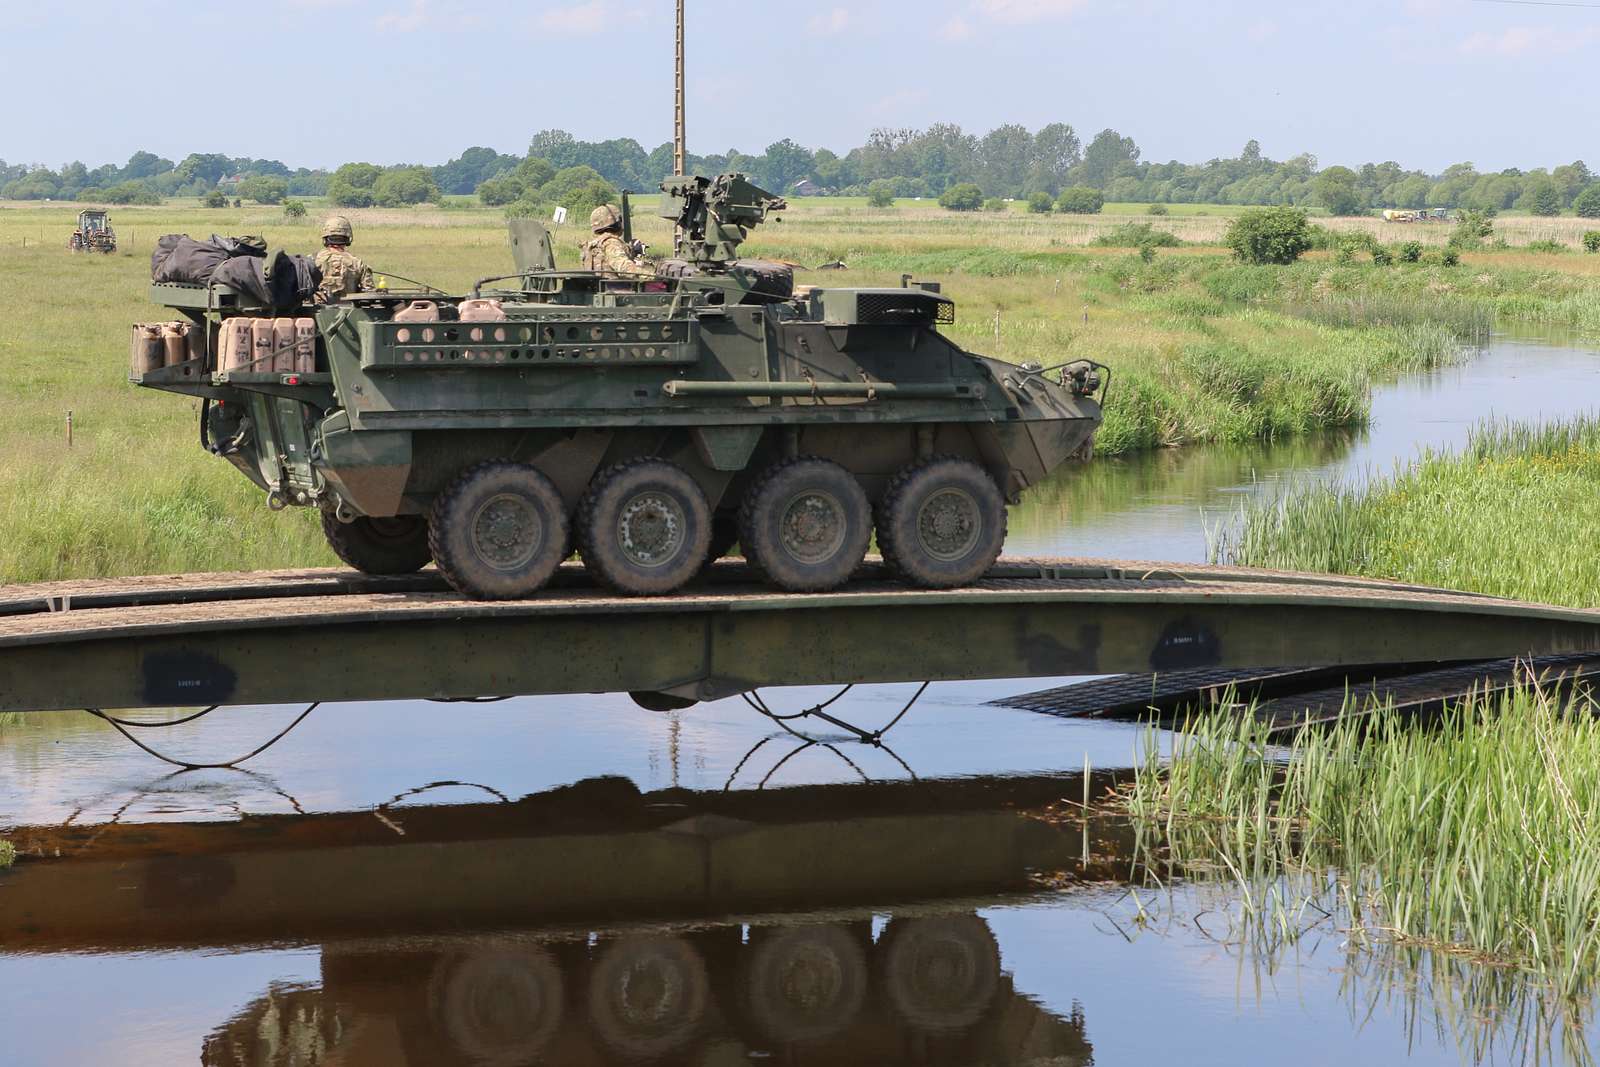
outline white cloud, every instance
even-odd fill
[[[955,16],[945,23],[939,32],[939,36],[947,41],[958,42],[969,39],[972,35],[972,28],[970,23],[964,18],[960,16]]]
[[[588,2],[576,3],[539,14],[537,21],[539,28],[559,33],[578,35],[593,35],[604,31],[615,17],[611,4],[603,0],[588,0]]]
[[[1466,38],[1459,47],[1462,54],[1515,58],[1534,52],[1544,55],[1573,52],[1584,48],[1595,41],[1597,31],[1593,29],[1561,32],[1545,27],[1530,27],[1516,26],[1493,32],[1479,31]]]
[[[812,34],[825,35],[831,35],[840,33],[850,25],[851,16],[848,10],[842,7],[834,7],[828,12],[811,17],[808,23],[808,29]]]
[[[1277,24],[1269,20],[1262,20],[1254,23],[1246,31],[1246,37],[1250,42],[1258,44],[1266,42],[1277,34],[1278,30]]]
[[[418,31],[427,23],[428,17],[426,8],[428,0],[412,0],[410,7],[403,11],[390,12],[379,17],[376,27],[381,31],[406,33]]]
[[[1086,0],[976,0],[973,6],[977,14],[983,17],[1014,24],[1029,23],[1065,17],[1074,13],[1083,7]]]
[[[906,109],[923,102],[928,98],[928,90],[917,88],[909,88],[899,90],[879,99],[871,105],[870,110],[873,114],[891,117],[901,113]]]

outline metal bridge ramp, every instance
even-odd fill
[[[433,571],[391,580],[329,569],[26,584],[0,590],[0,711],[652,691],[703,701],[765,686],[1156,673],[1190,670],[1455,662],[1600,652],[1600,613],[1361,579],[1174,564],[1077,559],[1003,559],[982,582],[944,592],[907,589],[871,561],[844,590],[821,594],[781,594],[764,588],[744,564],[727,560],[712,567],[698,588],[669,597],[627,598],[595,588],[577,565],[568,564],[550,588],[528,601],[478,602],[456,596]]]

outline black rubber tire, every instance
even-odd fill
[[[787,591],[812,592],[836,588],[847,581],[864,559],[872,534],[872,514],[869,501],[853,474],[835,462],[803,455],[783,461],[765,471],[746,494],[740,513],[740,541],[749,559],[758,566],[771,583]],[[827,543],[806,547],[802,540],[808,536],[827,537]],[[804,504],[806,513],[796,513],[793,509]]]
[[[321,515],[323,533],[330,547],[343,562],[364,573],[378,575],[402,575],[417,572],[433,559],[429,538],[428,522],[425,517],[408,515],[389,518],[358,517],[347,524],[336,519],[333,508],[323,508]]]
[[[664,459],[643,456],[608,468],[595,477],[579,508],[578,531],[580,550],[586,568],[600,581],[618,592],[630,595],[660,595],[675,591],[697,575],[705,563],[710,542],[712,519],[710,505],[695,479],[680,467]],[[628,508],[635,506],[650,509],[639,516],[648,520],[641,532],[652,537],[665,536],[667,541],[658,548],[641,540],[633,550],[626,547],[623,526]],[[664,505],[671,509],[671,523],[665,532],[659,527]],[[645,557],[660,552],[660,559],[648,563]]]
[[[953,456],[936,456],[905,468],[892,479],[880,503],[877,516],[878,544],[885,560],[896,574],[914,585],[925,588],[949,588],[967,585],[977,580],[996,562],[1007,533],[1007,513],[1002,495],[989,474],[975,462]],[[949,502],[942,516],[928,516],[924,511],[941,496]],[[942,521],[944,529],[931,525]],[[943,546],[932,538],[943,538]]]
[[[451,586],[464,595],[477,599],[514,599],[529,596],[547,583],[564,558],[569,535],[565,504],[553,483],[534,467],[507,461],[489,461],[467,468],[435,498],[429,526],[429,539],[435,561]],[[485,529],[484,521],[496,523],[496,529]]]

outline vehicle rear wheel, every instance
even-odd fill
[[[412,573],[427,565],[432,559],[427,521],[423,516],[407,515],[388,517],[358,517],[347,524],[338,520],[332,507],[322,509],[322,528],[328,544],[339,558],[350,566],[365,573],[379,575],[400,575]]]
[[[430,523],[430,542],[435,560],[453,589],[476,599],[512,599],[530,595],[546,584],[563,559],[568,541],[568,524],[563,500],[551,480],[531,466],[505,461],[493,461],[475,465],[462,472],[435,500]]]
[[[579,509],[580,550],[586,567],[601,581],[620,592],[635,595],[671,593],[696,575],[706,560],[711,534],[711,509],[701,488],[687,472],[667,460],[643,457],[614,466],[596,476]]]
[[[779,463],[763,474],[746,496],[740,515],[740,539],[747,554],[773,584],[790,591],[823,591],[845,583],[863,559],[871,537],[872,519],[869,501],[854,476],[837,463],[813,457],[799,457]]]
[[[885,560],[895,572],[915,585],[927,588],[949,588],[969,584],[982,576],[997,559],[1006,537],[1007,517],[1003,497],[990,475],[974,462],[951,456],[938,456],[907,467],[893,478],[880,504],[877,522],[878,541]]]

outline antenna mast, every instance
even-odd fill
[[[684,80],[685,0],[677,0],[676,9],[675,91],[674,156],[675,176],[684,176],[686,171],[685,85]]]

